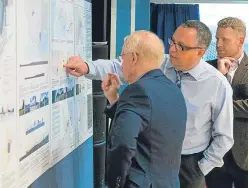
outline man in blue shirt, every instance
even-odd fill
[[[200,188],[204,187],[205,181],[205,176],[214,168],[224,166],[223,157],[231,148],[234,142],[233,137],[233,110],[232,89],[226,78],[216,69],[201,59],[209,45],[211,41],[211,33],[206,25],[199,21],[193,20],[189,20],[178,27],[174,34],[169,40],[170,47],[169,56],[166,56],[161,68],[165,75],[178,86],[181,90],[184,96],[187,108],[187,124],[185,138],[183,144],[181,161],[180,178],[181,188]],[[79,57],[71,57],[67,69],[70,73],[76,76],[84,75],[90,79],[99,79],[103,80],[108,72],[112,72],[118,74],[123,82],[123,77],[122,70],[122,62],[118,60],[111,61],[109,60],[99,60],[92,62],[86,62]]]

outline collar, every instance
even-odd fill
[[[155,78],[156,77],[165,76],[161,69],[153,69],[147,72],[142,75],[141,75],[140,79],[147,77],[154,77]]]
[[[238,60],[238,63],[239,65],[244,57],[244,51]]]
[[[140,80],[146,73],[145,73],[141,75],[137,78],[136,82],[137,81]]]
[[[204,63],[207,63],[202,60],[200,60],[200,62],[193,68],[187,71],[183,71],[183,73],[187,73],[191,75],[195,80],[198,80],[203,72],[205,71],[205,68]],[[169,59],[167,66],[165,67],[168,69],[174,68],[172,64],[171,64]]]

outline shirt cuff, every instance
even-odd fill
[[[87,62],[86,64],[88,65],[89,71],[87,75],[85,76],[95,76],[96,74],[95,67],[93,63],[91,62]]]
[[[215,167],[213,166],[209,163],[209,161],[204,158],[202,158],[199,162],[198,160],[198,165],[200,169],[204,175],[205,176]]]

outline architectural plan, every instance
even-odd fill
[[[63,66],[68,62],[68,58],[75,55],[79,55],[88,62],[92,60],[91,2],[83,0],[0,0],[0,114],[0,188],[27,188],[45,172],[59,162],[79,146],[92,136],[93,126],[92,82],[84,77],[76,78],[68,74]]]

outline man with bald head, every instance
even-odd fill
[[[180,184],[178,175],[179,171],[182,145],[185,133],[187,112],[183,96],[180,91],[173,82],[166,78],[160,68],[164,55],[164,46],[161,40],[157,36],[150,32],[146,31],[136,31],[129,36],[124,43],[121,55],[123,60],[122,65],[122,70],[125,81],[129,83],[119,98],[117,92],[119,87],[117,75],[109,74],[104,80],[102,85],[105,95],[113,106],[105,112],[113,119],[109,134],[107,146],[107,180],[109,188],[114,188],[118,187],[125,188],[135,188],[139,187],[144,188],[179,188]],[[72,59],[66,66],[70,67],[74,62]]]

